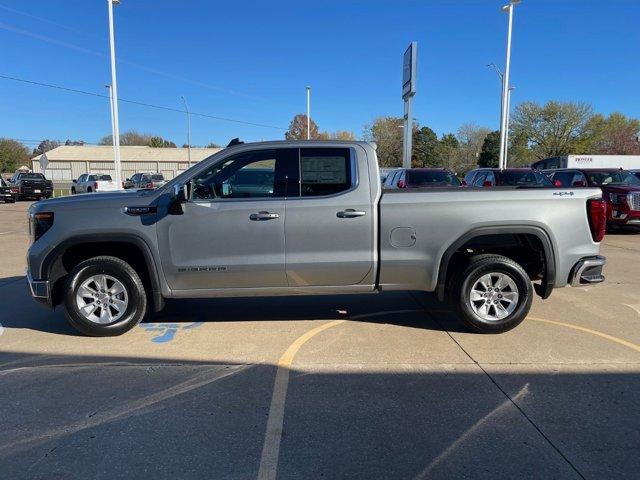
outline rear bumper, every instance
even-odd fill
[[[606,262],[606,258],[602,256],[595,256],[591,257],[585,257],[583,258],[575,264],[570,273],[569,282],[573,287],[594,284],[603,282],[605,278],[602,272]]]
[[[21,186],[19,190],[19,195],[26,197],[45,196],[50,197],[53,192],[53,188],[49,186],[34,186],[28,185],[30,186]]]
[[[31,274],[29,270],[26,271],[26,277],[30,292],[33,299],[47,306],[51,307],[52,305],[51,299],[50,282],[47,280],[36,280],[32,279]]]

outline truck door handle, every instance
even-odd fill
[[[262,211],[260,212],[251,214],[249,218],[253,221],[261,221],[275,219],[279,218],[279,214],[277,213],[271,213],[266,211]]]
[[[364,216],[365,216],[367,212],[353,209],[345,209],[347,210],[337,212],[337,217],[340,218],[352,218]]]

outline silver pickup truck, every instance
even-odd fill
[[[534,292],[546,299],[555,287],[601,283],[605,259],[598,254],[606,223],[606,206],[598,189],[497,187],[492,189],[456,188],[382,190],[375,147],[365,142],[312,141],[287,142],[283,141],[234,145],[206,159],[157,190],[109,193],[58,198],[35,203],[29,211],[32,242],[28,254],[27,278],[33,298],[52,307],[63,303],[69,323],[85,334],[99,336],[119,335],[135,326],[150,312],[161,310],[165,299],[237,296],[313,295],[408,290],[434,292],[440,300],[448,300],[469,329],[485,333],[503,332],[517,326],[528,314]]]

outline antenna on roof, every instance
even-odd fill
[[[227,146],[227,148],[237,145],[242,144],[244,144],[245,143],[238,138],[235,138],[231,140]]]

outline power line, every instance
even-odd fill
[[[40,82],[11,76],[0,74],[0,78],[17,82],[44,87],[65,91],[67,92],[108,99],[110,97],[105,95],[78,89],[57,85]],[[286,130],[286,128],[270,125],[251,122],[223,117],[216,116],[208,114],[195,112],[189,112],[193,115],[205,118],[259,127],[281,130]],[[151,108],[184,114],[186,112],[180,109],[166,106],[151,104],[139,101],[120,98],[119,101],[122,102]]]

